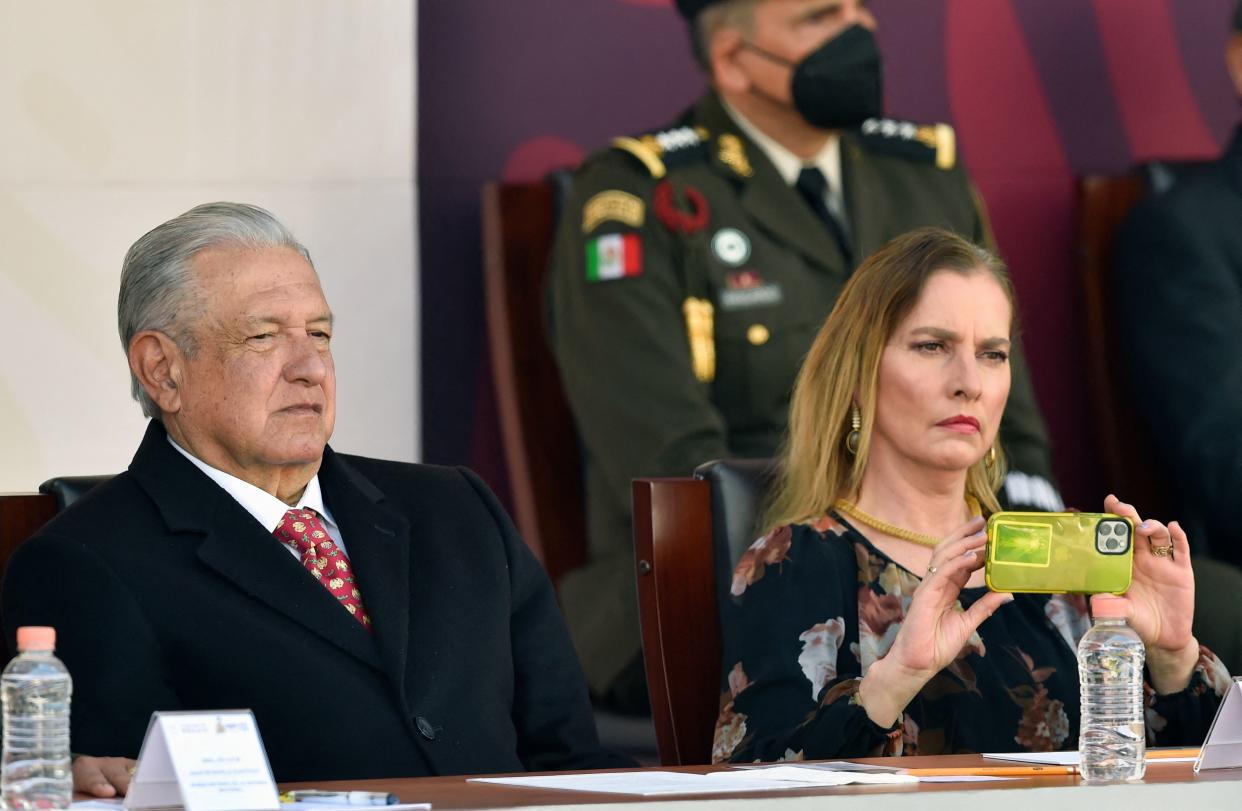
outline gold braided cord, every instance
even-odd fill
[[[840,512],[867,526],[894,537],[932,548],[938,546],[942,539],[900,527],[882,520],[862,510],[854,503],[844,499],[838,499],[833,506]],[[982,514],[979,501],[969,494],[964,497],[971,516],[977,517]]]

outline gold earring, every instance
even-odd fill
[[[847,435],[845,442],[846,449],[852,455],[856,455],[860,445],[861,435],[860,431],[861,423],[861,414],[856,404],[851,407],[851,430]]]
[[[986,468],[991,469],[995,467],[997,454],[995,444],[993,444],[989,449],[988,453],[984,456],[984,461]]]

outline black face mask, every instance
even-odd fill
[[[745,47],[771,60],[794,68],[792,80],[792,94],[795,108],[810,125],[823,129],[858,127],[864,120],[882,115],[882,69],[880,55],[872,32],[863,26],[855,24],[829,40],[796,64],[748,42]]]

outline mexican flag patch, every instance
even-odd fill
[[[586,245],[586,276],[588,281],[601,281],[641,275],[642,271],[641,237],[634,233],[604,235],[591,240]]]

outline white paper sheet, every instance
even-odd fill
[[[856,784],[912,784],[917,782],[916,776],[894,773],[866,773],[855,771],[826,769],[813,764],[804,765],[782,764],[753,770],[730,772],[734,780],[778,780],[812,785],[833,786]]]
[[[360,806],[353,806],[296,802],[281,804],[281,811],[359,811]],[[100,799],[75,802],[70,805],[71,811],[118,811],[122,806],[122,799]],[[431,803],[407,803],[378,807],[387,811],[426,811],[432,808]]]
[[[1081,765],[1078,751],[1066,751],[1064,752],[1032,753],[1027,752],[1005,753],[986,753],[981,756],[986,758],[1042,765],[1052,765],[1075,766]],[[1187,757],[1153,758],[1148,756],[1148,763],[1167,763],[1194,762],[1196,757]]]
[[[470,781],[514,786],[646,796],[786,790],[816,786],[834,786],[852,784],[914,784],[918,779],[908,775],[847,773],[792,766],[775,766],[764,769],[722,771],[702,775],[670,772],[644,772],[491,778],[471,778]]]
[[[875,774],[896,773],[902,772],[902,768],[898,767],[856,763],[849,761],[822,761],[818,762],[796,762],[797,768],[823,770],[841,772],[871,773]],[[731,768],[742,770],[771,769],[773,764],[762,764],[748,763],[746,764],[732,764]],[[795,765],[787,763],[782,765]]]
[[[985,758],[1042,765],[1078,766],[1080,761],[1079,753],[1075,751],[1062,751],[1060,752],[1025,752],[1003,753],[985,753],[981,756]]]

